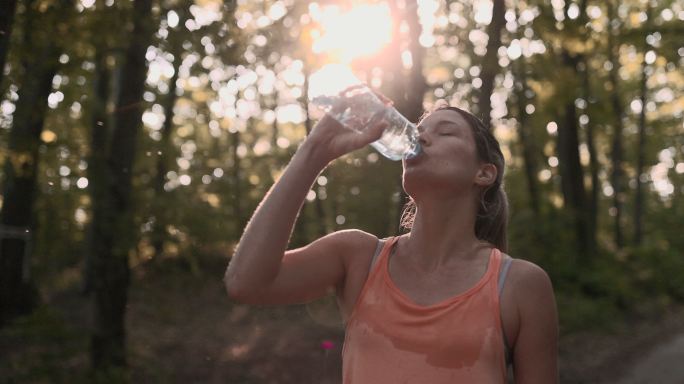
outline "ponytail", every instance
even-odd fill
[[[506,193],[502,188],[498,188],[491,198],[484,198],[478,210],[475,226],[475,233],[477,238],[489,242],[504,253],[508,251],[507,236],[508,213],[509,209]]]

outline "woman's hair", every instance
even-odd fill
[[[419,120],[421,121],[430,114],[439,110],[449,110],[457,112],[467,121],[472,130],[479,160],[485,163],[491,163],[497,168],[497,175],[495,181],[481,192],[475,227],[475,234],[478,239],[491,243],[503,252],[507,252],[508,201],[503,186],[503,180],[505,161],[498,142],[494,136],[476,116],[466,111],[456,107],[450,106],[445,102],[438,102],[432,110],[425,113]],[[400,222],[401,227],[410,230],[414,223],[416,212],[416,203],[410,196],[409,200],[404,207]]]

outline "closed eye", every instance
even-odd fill
[[[434,130],[441,136],[456,136],[457,134],[458,128],[454,127],[452,122],[448,121],[443,121],[438,124],[438,129]]]

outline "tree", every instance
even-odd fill
[[[585,42],[586,49],[578,55],[578,69],[580,70],[581,84],[581,96],[583,99],[587,116],[593,116],[584,124],[585,130],[585,138],[587,150],[589,157],[589,170],[591,182],[588,205],[586,213],[588,252],[593,253],[596,249],[596,234],[598,229],[597,225],[599,204],[599,165],[597,157],[596,149],[595,114],[595,106],[596,102],[591,85],[591,63],[588,56],[592,53],[588,50],[592,47],[591,34],[587,12],[587,0],[580,1],[578,20],[579,32]]]
[[[505,16],[506,9],[504,0],[493,0],[492,20],[487,27],[487,35],[489,36],[486,53],[482,61],[482,70],[481,75],[482,85],[480,90],[479,103],[479,115],[486,127],[490,128],[491,124],[491,97],[493,93],[495,80],[496,76],[499,72],[498,57],[498,51],[501,46],[501,33],[504,27],[506,21]]]
[[[0,83],[2,82],[4,74],[4,69],[7,55],[10,44],[11,33],[13,26],[13,22],[17,1],[15,0],[6,0],[4,3],[4,7],[3,12],[0,13]]]
[[[189,5],[185,4],[177,10],[179,18],[178,25],[169,32],[168,43],[170,52],[173,56],[173,73],[168,83],[168,93],[162,100],[165,117],[161,132],[160,146],[157,155],[156,170],[153,183],[155,197],[154,226],[151,232],[151,240],[154,251],[154,257],[157,258],[162,255],[167,232],[165,225],[169,224],[163,197],[165,192],[164,187],[169,166],[172,156],[172,139],[174,124],[173,120],[174,114],[174,107],[178,98],[177,82],[182,61],[183,49],[182,44],[184,40],[182,29],[188,17],[189,11]]]
[[[587,230],[588,242],[590,247],[590,251],[596,250],[596,233],[598,229],[597,224],[599,204],[599,165],[596,150],[596,141],[595,124],[592,118],[585,125],[585,131],[587,150],[589,157],[589,169],[591,180],[591,187],[587,213],[587,222],[588,226]],[[596,101],[593,95],[590,80],[590,63],[583,54],[579,63],[582,69],[582,80],[583,96],[586,103],[587,114],[592,116]]]
[[[527,184],[530,206],[535,215],[540,215],[540,197],[539,188],[537,180],[537,172],[538,166],[537,162],[536,147],[532,133],[532,128],[530,119],[526,109],[528,96],[531,92],[527,82],[527,68],[525,56],[521,55],[512,65],[512,70],[516,79],[516,83],[514,86],[514,93],[516,97],[518,127],[517,131],[521,147],[524,166],[525,177]],[[518,19],[518,9],[517,5],[515,9],[516,15],[516,19]],[[522,33],[518,33],[518,38],[522,38]]]
[[[562,24],[566,30],[560,37],[568,42],[563,41],[559,54],[562,66],[559,72],[558,83],[563,85],[556,90],[559,97],[563,102],[558,111],[562,117],[558,127],[557,147],[559,168],[561,179],[561,189],[563,196],[564,206],[574,223],[576,240],[580,257],[585,257],[591,248],[587,222],[587,205],[583,171],[580,160],[579,149],[579,131],[577,111],[575,103],[577,86],[579,55],[569,48],[570,44],[576,37],[577,24],[571,21],[567,21]],[[566,1],[563,13],[567,16],[570,4]]]
[[[636,186],[634,206],[634,245],[640,245],[643,239],[644,194],[644,181],[642,176],[644,172],[646,152],[646,105],[648,94],[647,82],[651,69],[648,64],[647,59],[648,52],[646,52],[649,46],[646,39],[644,41],[644,55],[641,67],[641,77],[639,81],[639,98],[641,105],[641,110],[639,111],[638,128],[637,154],[636,175]],[[648,2],[646,12],[646,31],[650,32],[652,20],[652,6]]]
[[[63,0],[44,7],[37,1],[28,1],[25,6],[23,33],[23,47],[33,47],[29,52],[22,52],[21,63],[23,76],[19,90],[19,97],[9,137],[9,151],[4,167],[5,183],[2,194],[4,198],[0,218],[2,229],[0,241],[0,324],[18,315],[30,312],[36,304],[35,288],[29,277],[29,259],[32,240],[30,234],[36,230],[33,218],[40,139],[44,124],[48,97],[52,89],[52,81],[59,67],[60,47],[56,38],[66,25],[70,12],[70,1]]]
[[[624,110],[620,96],[618,73],[620,68],[620,64],[617,58],[619,54],[619,42],[615,41],[616,30],[619,28],[619,21],[616,17],[613,4],[607,1],[608,13],[608,55],[610,63],[609,77],[611,86],[611,104],[614,116],[613,129],[612,154],[612,165],[611,182],[613,189],[614,240],[617,247],[622,248],[624,242],[621,222],[622,214],[622,202],[624,190],[623,151],[623,129]]]
[[[93,95],[91,99],[91,128],[88,164],[89,193],[92,201],[93,218],[88,228],[86,239],[84,263],[83,289],[85,293],[91,293],[93,286],[93,267],[95,258],[103,251],[93,234],[102,232],[104,228],[98,228],[94,226],[104,224],[100,218],[106,208],[104,204],[107,184],[106,180],[107,170],[106,156],[111,128],[113,123],[107,111],[107,104],[110,99],[111,69],[108,64],[109,60],[114,57],[109,53],[109,48],[106,42],[100,40],[104,35],[95,34],[94,38],[95,56],[95,76],[92,83],[93,87]],[[104,17],[95,18],[100,22],[104,21]]]
[[[121,75],[118,79],[120,90],[115,111],[111,142],[108,151],[102,214],[93,216],[94,224],[93,242],[101,247],[93,262],[94,312],[94,328],[91,340],[91,359],[94,367],[100,369],[126,366],[125,341],[125,316],[130,272],[128,262],[128,254],[134,243],[131,176],[135,161],[136,143],[140,131],[143,102],[142,98],[147,70],[145,54],[151,40],[154,23],[150,23],[152,12],[152,0],[136,0],[133,5],[132,21],[133,26],[130,36],[130,44],[127,49]]]

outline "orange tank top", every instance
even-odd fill
[[[484,384],[505,383],[506,367],[497,282],[502,259],[501,251],[494,249],[490,255],[487,270],[479,282],[463,293],[430,306],[418,305],[400,291],[390,278],[388,266],[390,251],[399,238],[391,237],[385,244],[363,287],[347,323],[343,354],[343,384],[391,384],[408,383],[453,384],[457,383]]]

